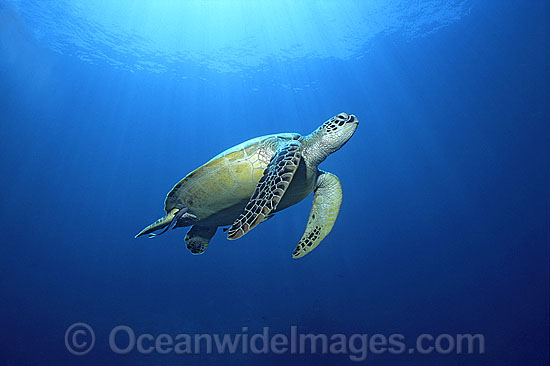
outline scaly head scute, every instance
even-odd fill
[[[322,124],[319,128],[321,134],[321,138],[325,148],[331,150],[331,153],[336,151],[342,147],[353,135],[359,123],[358,119],[353,115],[349,115],[346,113],[340,113]]]
[[[305,138],[309,145],[312,151],[308,151],[307,155],[312,164],[318,165],[320,163],[329,155],[340,149],[353,135],[358,126],[359,121],[353,114],[341,113],[326,121],[318,128]]]

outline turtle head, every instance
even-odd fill
[[[341,148],[353,135],[358,126],[359,122],[357,118],[353,114],[341,113],[334,116],[325,122],[308,136],[306,138],[311,148],[307,149],[312,163],[314,164],[318,164],[324,160],[331,154]]]
[[[345,113],[340,113],[323,123],[319,128],[321,133],[320,136],[325,147],[333,152],[342,147],[353,135],[359,123],[358,119],[353,115]]]

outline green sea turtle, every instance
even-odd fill
[[[232,225],[227,230],[227,238],[231,240],[237,239],[278,212],[299,202],[314,191],[313,204],[304,234],[294,250],[293,258],[302,257],[314,249],[331,230],[338,215],[342,200],[342,189],[339,179],[334,175],[317,168],[330,154],[341,148],[353,135],[358,125],[358,119],[353,115],[341,113],[328,120],[306,137],[296,133],[274,134],[251,139],[221,153],[190,173],[172,188],[165,200],[166,215],[141,231],[136,237],[144,235],[155,236],[154,231],[164,229],[161,234],[171,228],[191,226],[185,238],[187,248],[194,254],[203,254],[218,227]]]

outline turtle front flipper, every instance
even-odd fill
[[[228,231],[227,238],[231,240],[237,239],[244,235],[260,223],[271,213],[275,210],[278,204],[292,180],[295,172],[300,163],[301,157],[301,143],[296,140],[291,140],[280,145],[264,172],[251,198],[240,215],[235,221]]]
[[[193,225],[186,235],[185,240],[187,248],[191,251],[192,254],[197,255],[202,254],[206,249],[211,239],[216,232],[217,228],[216,226],[205,226]]]
[[[312,251],[328,234],[331,230],[335,222],[339,212],[343,197],[341,184],[338,178],[333,174],[321,171],[321,173],[318,177],[314,197],[313,203],[309,218],[304,234],[294,250],[292,258],[300,258]]]

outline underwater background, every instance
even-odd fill
[[[541,1],[289,1],[200,1],[0,0],[0,230],[0,351],[1,365],[201,365],[205,364],[326,365],[354,364],[429,365],[547,365],[549,360],[550,82],[549,32],[550,2]],[[339,112],[354,113],[361,122],[353,138],[320,166],[340,177],[345,197],[332,233],[310,254],[296,261],[290,256],[306,225],[312,197],[282,212],[236,241],[227,241],[220,229],[203,256],[192,256],[185,247],[181,227],[153,240],[133,238],[137,232],[163,214],[163,197],[182,177],[218,153],[249,138],[277,132],[308,133]],[[361,362],[353,362],[347,354],[174,354],[115,354],[108,344],[111,330],[125,324],[138,334],[221,333],[261,333],[265,326],[273,333],[289,333],[292,325],[305,334],[404,334],[408,346],[420,334],[484,334],[485,354],[371,354]],[[96,345],[87,355],[75,356],[66,348],[66,330],[80,321],[93,327]]]

